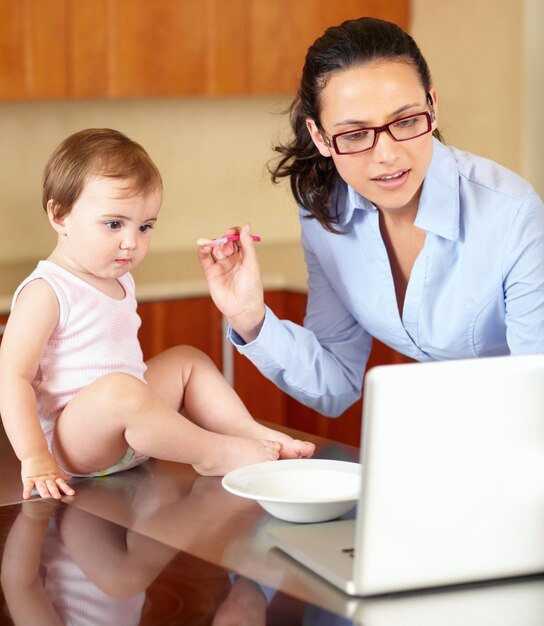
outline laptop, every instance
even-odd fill
[[[369,370],[365,377],[361,450],[362,486],[355,519],[305,525],[284,524],[269,531],[274,545],[348,594],[364,596],[544,573],[544,354],[381,366]]]

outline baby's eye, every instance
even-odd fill
[[[118,221],[110,221],[105,224],[107,227],[108,228],[112,230],[117,230],[121,228],[122,226],[122,222]]]
[[[149,224],[144,224],[139,227],[140,232],[144,233],[153,228],[153,225]]]

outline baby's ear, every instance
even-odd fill
[[[47,214],[51,225],[59,234],[64,232],[65,226],[65,219],[66,215],[62,215],[60,211],[60,204],[53,199],[49,199],[47,203]]]

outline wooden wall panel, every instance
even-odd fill
[[[66,21],[65,0],[0,0],[0,100],[40,99],[45,98],[64,98],[67,94],[66,39]]]

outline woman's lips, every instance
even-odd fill
[[[406,181],[411,170],[402,170],[391,174],[386,174],[372,178],[372,181],[379,185],[381,187],[385,189],[396,189],[402,186]]]

